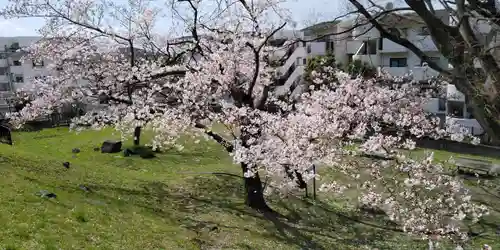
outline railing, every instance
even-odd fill
[[[305,47],[297,47],[293,52],[288,58],[284,65],[281,67],[280,72],[283,74],[295,63],[297,58],[302,56],[303,58],[305,55]]]

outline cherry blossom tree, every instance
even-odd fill
[[[279,1],[255,1],[253,6],[242,0],[228,3],[224,11],[209,11],[218,14],[216,20],[201,22],[198,16],[202,1],[183,1],[189,10],[190,18],[182,17],[182,23],[191,33],[190,38],[178,39],[152,34],[152,24],[155,11],[150,10],[145,2],[137,2],[124,11],[129,28],[124,31],[103,28],[95,14],[105,6],[94,2],[78,2],[73,5],[60,1],[39,3],[25,0],[16,2],[4,12],[12,16],[44,16],[50,19],[43,31],[45,38],[29,49],[31,59],[50,58],[52,75],[35,82],[36,96],[24,109],[13,115],[14,121],[20,124],[39,115],[53,112],[66,103],[77,100],[88,103],[104,100],[107,104],[73,121],[74,126],[89,124],[94,128],[112,125],[125,135],[132,133],[138,127],[146,127],[154,132],[153,147],[168,145],[183,147],[178,136],[188,133],[195,136],[203,136],[222,145],[242,171],[247,205],[263,212],[273,212],[266,202],[261,176],[269,177],[275,190],[285,193],[296,187],[296,179],[300,175],[304,182],[320,176],[307,172],[312,164],[319,163],[332,173],[352,176],[358,184],[326,183],[321,189],[326,192],[339,193],[350,188],[360,190],[359,203],[381,209],[406,232],[427,237],[431,235],[465,237],[459,223],[468,216],[476,220],[486,212],[485,208],[472,203],[468,191],[458,178],[446,174],[444,166],[432,160],[432,156],[422,160],[408,159],[400,148],[414,149],[415,145],[412,139],[426,136],[437,138],[448,135],[448,131],[439,128],[439,121],[425,113],[423,107],[428,98],[407,78],[399,79],[384,75],[371,79],[354,78],[332,66],[320,65],[320,69],[311,71],[311,81],[304,84],[302,94],[295,96],[278,94],[276,74],[269,59],[274,49],[268,45],[269,39],[286,24],[282,17],[275,23],[269,22],[271,16],[283,17],[286,12],[279,9]],[[352,157],[360,152],[378,153],[390,156],[393,160],[364,163]],[[212,124],[224,124],[231,129],[232,138],[226,138],[209,129]],[[143,56],[137,57],[136,43],[143,43]],[[354,142],[361,142],[358,150],[346,149]],[[171,2],[172,10],[177,10],[177,2]]]

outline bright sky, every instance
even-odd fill
[[[338,0],[289,0],[284,6],[291,10],[295,19],[298,24],[298,28],[300,28],[310,24],[333,19],[342,12],[340,6],[342,1]],[[0,18],[0,36],[32,36],[37,35],[37,31],[43,24],[43,20],[36,18],[15,19],[7,20]],[[0,0],[0,8],[7,4],[7,0]]]

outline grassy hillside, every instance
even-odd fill
[[[270,198],[270,204],[289,218],[281,220],[265,218],[244,206],[241,181],[235,177],[210,175],[202,172],[226,172],[239,174],[239,168],[232,165],[231,161],[218,145],[207,142],[189,145],[181,152],[172,150],[158,155],[156,159],[142,159],[136,156],[124,158],[121,154],[103,154],[93,151],[103,140],[117,138],[110,131],[71,133],[64,129],[51,129],[38,132],[14,133],[14,146],[0,145],[0,222],[0,249],[288,249],[425,249],[426,244],[390,229],[386,223],[351,214],[336,203],[328,203],[321,195],[318,201],[290,199],[282,200]],[[476,240],[473,245],[479,246],[484,242],[500,248],[500,241],[490,232],[484,237]],[[36,194],[42,190],[56,193],[57,198],[46,198]],[[71,163],[70,169],[63,168],[62,163],[67,161]],[[82,151],[74,156],[71,148],[78,148]]]

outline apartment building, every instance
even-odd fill
[[[23,55],[21,48],[29,46],[40,39],[39,37],[0,37],[0,113],[4,114],[11,111],[12,105],[8,101],[10,97],[12,97],[14,91],[27,87],[35,77],[46,75],[46,71],[44,68],[44,61],[37,62],[27,61],[22,62],[21,58]]]
[[[298,43],[291,47],[285,54],[286,60],[279,70],[281,80],[284,84],[281,91],[285,91],[302,80],[305,66],[308,59],[318,55],[331,54],[335,56],[336,61],[344,65],[354,60],[359,60],[381,70],[385,71],[395,76],[400,76],[411,74],[415,80],[422,81],[440,75],[435,71],[427,66],[415,54],[405,47],[397,44],[385,38],[381,38],[379,31],[370,25],[356,25],[363,21],[358,19],[331,23],[327,27],[322,29],[323,33],[338,34],[334,36],[325,36],[320,40]],[[398,16],[388,16],[379,21],[388,28],[390,32],[396,32],[405,37],[431,58],[436,63],[442,67],[448,67],[447,59],[442,56],[429,35],[427,28],[415,13],[408,13]],[[464,95],[456,90],[455,85],[448,85],[446,98],[432,98],[426,106],[427,111],[436,115],[444,122],[454,122],[476,135],[482,134],[484,131],[479,124],[473,117],[466,105]],[[293,35],[304,40],[311,40],[319,35],[307,29]],[[450,19],[449,12],[438,9],[436,14],[444,23],[449,23]]]

